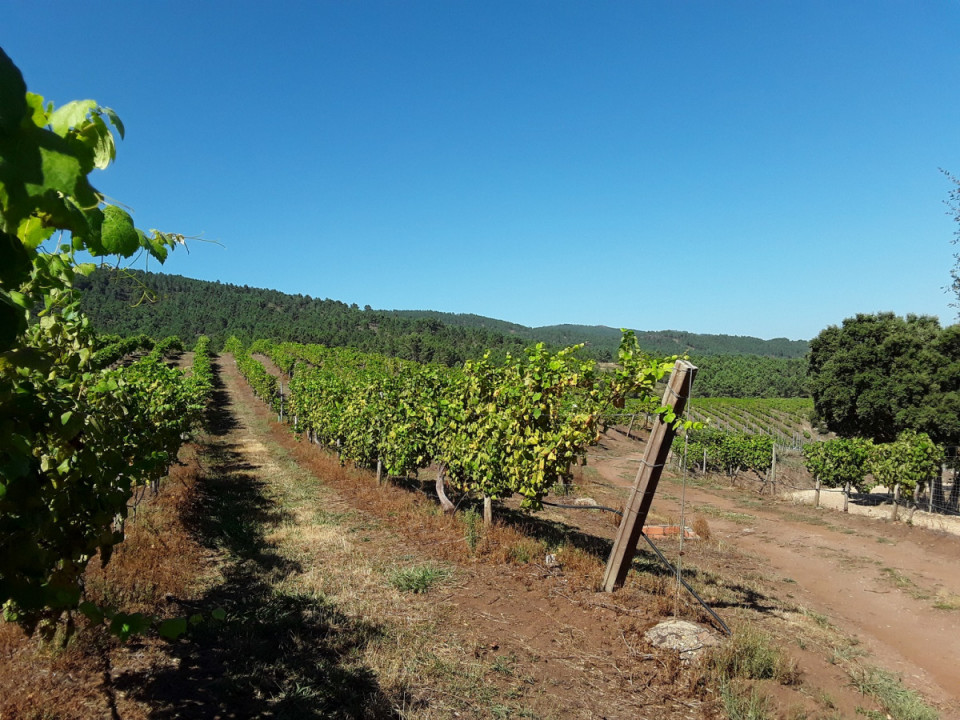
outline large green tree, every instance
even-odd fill
[[[810,342],[808,384],[819,420],[830,430],[844,437],[865,437],[880,442],[892,442],[904,429],[925,432],[939,443],[960,443],[960,325],[942,329],[936,317],[912,315],[900,317],[892,313],[862,314],[846,319],[840,327],[829,326]]]

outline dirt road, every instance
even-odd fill
[[[708,520],[713,540],[756,558],[770,576],[782,579],[787,596],[827,620],[844,633],[854,637],[881,667],[902,676],[905,684],[954,708],[948,718],[960,716],[960,538],[945,533],[790,503],[761,499],[749,490],[696,486],[688,482],[685,491],[687,517],[700,516]],[[593,466],[603,481],[623,490],[631,485],[642,454],[622,441],[611,441],[619,450],[596,459]],[[652,511],[666,517],[680,517],[681,480],[673,478],[663,481]]]

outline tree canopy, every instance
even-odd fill
[[[865,437],[880,442],[892,442],[904,429],[925,432],[937,442],[951,444],[960,443],[960,325],[942,328],[935,317],[912,315],[900,317],[892,313],[862,314],[846,319],[840,327],[829,326],[810,342],[808,384],[818,418],[827,429],[845,437]]]

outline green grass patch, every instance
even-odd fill
[[[939,720],[939,713],[923,701],[919,694],[904,687],[900,679],[891,674],[876,668],[866,668],[854,674],[853,684],[861,693],[874,697],[893,720]],[[865,711],[866,716],[870,717],[870,713]]]
[[[960,596],[950,594],[948,595],[939,595],[933,605],[934,609],[950,611],[960,610]]]
[[[752,523],[756,520],[756,516],[750,514],[724,510],[710,505],[699,505],[692,508],[693,512],[711,516],[741,524],[748,524]]]
[[[793,684],[798,677],[795,665],[780,648],[778,643],[765,633],[750,626],[745,626],[734,633],[732,637],[708,656],[707,665],[711,674],[720,680],[721,684],[734,680],[750,679],[755,680],[774,680],[782,684]]]
[[[770,698],[755,687],[743,687],[741,684],[723,680],[720,684],[720,695],[723,706],[729,720],[771,720],[775,717]]]
[[[884,567],[880,569],[881,575],[899,589],[902,590],[918,600],[928,599],[929,595],[920,588],[908,577],[897,569],[890,567]]]
[[[430,565],[423,565],[397,570],[391,575],[390,582],[399,592],[426,593],[435,585],[450,576],[450,571]]]

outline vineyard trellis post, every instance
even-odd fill
[[[771,485],[771,491],[773,495],[776,495],[776,480],[777,460],[776,443],[775,440],[772,446],[771,457],[770,477]]]
[[[623,583],[636,551],[637,545],[675,435],[674,423],[664,421],[661,416],[657,415],[629,498],[616,537],[606,568],[603,583],[604,591],[611,592]],[[697,370],[696,366],[684,360],[677,360],[665,391],[662,404],[671,409],[678,419],[684,411]]]

